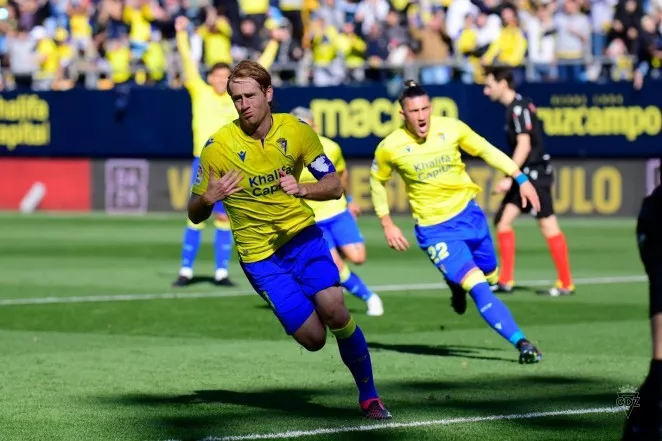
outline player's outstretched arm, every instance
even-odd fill
[[[513,178],[519,184],[524,208],[529,202],[534,210],[540,211],[540,202],[535,188],[528,179],[526,175],[522,173],[518,166],[513,160],[500,150],[491,144],[484,138],[476,133],[463,122],[458,121],[460,134],[460,147],[469,154],[480,157],[486,162],[494,168]]]
[[[189,38],[187,32],[187,28],[189,25],[189,21],[185,16],[180,16],[175,20],[176,38],[177,48],[181,58],[183,67],[186,87],[191,90],[201,85],[204,85],[204,81],[200,75],[197,62],[193,60],[191,53]]]

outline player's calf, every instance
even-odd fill
[[[542,359],[542,355],[535,346],[527,340],[515,321],[512,315],[505,304],[493,294],[486,280],[484,274],[477,268],[470,270],[459,280],[459,284],[470,294],[476,306],[484,320],[501,336],[512,344],[520,353],[520,363],[537,363]]]
[[[359,404],[367,419],[386,419],[391,418],[391,414],[385,409],[377,392],[374,383],[371,359],[366,339],[361,329],[355,322],[345,305],[342,290],[338,287],[331,287],[320,292],[315,296],[315,300],[318,312],[336,338],[341,358],[352,374],[359,393]]]

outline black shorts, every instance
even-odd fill
[[[644,217],[640,215],[637,224],[637,240],[639,248],[640,257],[646,271],[649,281],[649,298],[650,316],[657,314],[662,313],[662,235],[660,231],[662,227],[662,219],[657,219],[654,217]]]
[[[553,175],[544,175],[535,180],[531,179],[530,180],[536,190],[540,200],[541,208],[539,212],[532,212],[531,206],[527,203],[526,208],[522,208],[522,201],[518,184],[514,182],[510,189],[505,195],[495,216],[494,224],[497,225],[501,218],[506,205],[511,204],[518,206],[523,213],[530,213],[538,219],[543,219],[551,216],[555,214],[553,204],[552,190],[554,182]]]

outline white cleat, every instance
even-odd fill
[[[229,274],[227,269],[217,269],[215,272],[215,276],[214,278],[216,282],[220,282],[221,281],[228,278]]]
[[[378,295],[373,293],[372,295],[366,302],[368,308],[367,315],[370,316],[382,316],[384,313],[383,304],[381,299]]]

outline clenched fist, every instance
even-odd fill
[[[279,183],[284,192],[289,195],[300,198],[305,196],[304,188],[300,185],[298,183],[293,175],[287,174],[282,170],[279,170],[280,179]]]

